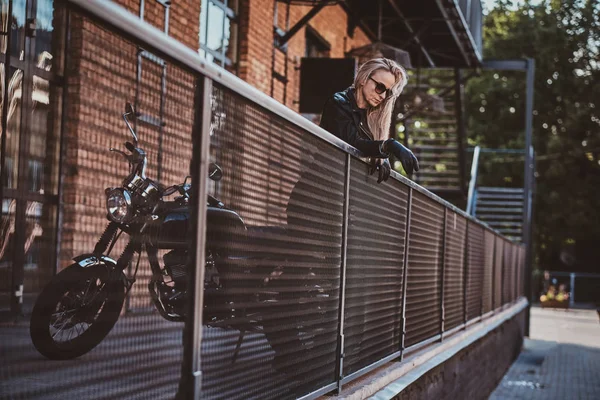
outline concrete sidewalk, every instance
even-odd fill
[[[558,399],[563,400],[600,400],[600,323],[596,310],[573,310],[565,311],[532,307],[530,337],[526,339],[521,353],[490,397],[491,400],[509,399],[546,400]]]

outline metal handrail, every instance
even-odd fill
[[[473,162],[471,169],[471,175],[468,192],[468,199],[467,206],[466,210],[467,214],[472,215],[474,203],[475,188],[477,179],[479,158],[481,149],[480,146],[476,146],[474,150]]]

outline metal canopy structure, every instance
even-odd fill
[[[457,68],[473,68],[481,66],[482,58],[482,9],[480,0],[426,0],[406,2],[398,0],[346,0],[344,3],[350,12],[351,18],[349,29],[350,33],[357,25],[361,27],[374,39],[378,37],[378,32],[381,28],[381,39],[383,43],[407,51],[410,55],[414,67]],[[382,23],[379,27],[380,10],[383,17]]]

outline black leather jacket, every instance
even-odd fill
[[[321,119],[320,126],[359,150],[367,157],[385,158],[389,155],[380,152],[380,146],[382,142],[373,140],[373,136],[368,127],[366,116],[366,110],[358,107],[355,97],[355,90],[352,86],[343,91],[335,93],[325,104]]]

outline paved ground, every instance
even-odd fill
[[[490,400],[520,399],[535,400],[576,400],[600,400],[600,321],[596,310],[564,310],[543,309],[534,307],[531,311],[531,319],[530,338],[525,340],[523,351],[490,397]]]
[[[181,323],[168,323],[155,314],[123,316],[105,341],[89,353],[75,360],[53,361],[44,358],[32,347],[27,321],[11,324],[0,324],[0,399],[94,399],[117,398],[141,400],[171,398],[176,391],[182,355],[181,342]],[[600,324],[596,312],[586,310],[558,311],[533,308],[532,313],[531,339],[526,340],[524,350],[490,399],[541,399],[545,400],[600,399]],[[247,333],[237,359],[234,355],[239,332],[207,327],[204,331],[203,353],[210,366],[203,366],[206,398],[278,398],[294,398],[287,378],[271,369],[273,351],[262,333]],[[230,388],[231,392],[223,393],[223,387]]]
[[[182,324],[165,321],[156,313],[145,315],[129,315],[121,317],[107,338],[97,347],[88,353],[76,359],[64,361],[47,360],[36,351],[30,339],[28,323],[25,319],[17,323],[0,323],[0,400],[8,399],[49,400],[83,399],[87,400],[114,399],[140,400],[155,399],[173,399],[177,390],[182,358]],[[239,331],[214,328],[204,328],[203,357],[210,361],[203,368],[204,399],[260,399],[266,397],[280,399],[293,398],[292,383],[283,375],[271,369],[273,352],[264,335],[259,333],[246,333],[238,357],[234,357]]]

